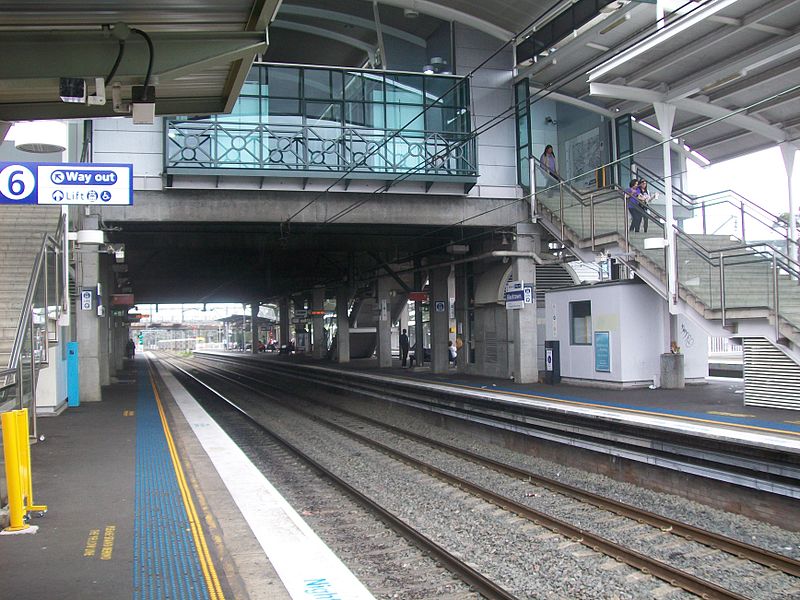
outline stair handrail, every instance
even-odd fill
[[[699,210],[704,211],[708,207],[723,204],[730,204],[741,216],[742,240],[745,236],[745,216],[748,216],[775,233],[786,241],[788,252],[799,243],[790,239],[788,223],[779,216],[772,213],[746,197],[734,190],[728,189],[697,196],[691,195],[673,186],[673,198],[677,198],[682,206],[690,210]],[[655,186],[663,186],[663,178],[637,163],[633,163],[637,173],[644,172]],[[720,196],[724,195],[735,197],[736,201]],[[704,234],[705,232],[705,217],[704,220]]]
[[[20,385],[22,381],[22,365],[20,361],[27,331],[31,323],[34,299],[37,287],[41,283],[40,279],[43,266],[46,262],[46,253],[52,249],[63,252],[65,214],[61,214],[55,235],[44,234],[39,251],[35,258],[14,340],[7,367],[0,371],[0,377],[5,379],[12,375],[15,377],[13,382],[6,381],[0,388],[0,394]],[[30,331],[31,353],[31,371],[32,401],[33,435],[37,436],[35,413],[35,397],[36,379],[38,372],[37,365],[47,364],[47,360],[35,360],[35,346],[33,338],[33,327]],[[44,291],[45,303],[44,324],[45,328],[45,344],[49,343],[47,306],[49,306],[49,289],[45,279]],[[23,408],[23,395],[18,389],[18,408]],[[63,295],[63,288],[56,285],[56,297]],[[63,269],[62,261],[56,261],[57,269]],[[67,300],[62,298],[59,303],[59,311],[63,309],[63,301]]]

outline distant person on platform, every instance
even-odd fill
[[[456,365],[457,355],[457,351],[452,341],[448,341],[448,347],[449,361],[452,365]]]
[[[561,180],[557,169],[557,164],[552,145],[547,145],[545,148],[543,153],[540,158],[540,163],[543,169],[551,176],[557,180]]]
[[[134,358],[135,354],[135,344],[133,340],[129,339],[126,345],[126,353],[128,358]]]
[[[407,330],[403,329],[399,337],[399,342],[401,361],[401,366],[406,368],[410,345],[409,338],[407,334]]]

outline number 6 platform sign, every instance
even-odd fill
[[[133,184],[132,165],[126,164],[54,163],[16,163],[0,162],[0,204],[35,205],[90,204],[133,205]]]

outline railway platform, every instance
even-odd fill
[[[725,377],[709,377],[706,383],[688,386],[679,390],[639,388],[619,390],[561,384],[552,385],[543,383],[521,384],[505,379],[462,374],[452,367],[447,374],[433,374],[428,367],[414,368],[402,368],[396,358],[391,368],[379,369],[374,359],[359,359],[343,364],[332,362],[321,363],[303,355],[294,355],[290,357],[274,357],[279,360],[294,361],[307,365],[320,364],[328,368],[365,373],[375,377],[400,378],[404,380],[461,390],[465,393],[514,397],[523,402],[535,402],[539,406],[554,411],[566,410],[603,421],[623,421],[645,423],[649,426],[683,429],[688,433],[695,431],[705,434],[713,430],[738,432],[734,436],[766,440],[772,437],[796,441],[796,449],[800,453],[800,412],[792,410],[745,406],[743,402],[743,383],[741,379]],[[271,360],[272,354],[255,355],[262,360]]]
[[[37,497],[50,506],[47,514],[31,521],[39,528],[35,534],[0,536],[0,570],[4,597],[24,599],[115,598],[197,600],[233,598],[280,600],[334,593],[332,597],[371,598],[368,592],[307,526],[264,477],[170,374],[140,357],[130,361],[118,382],[104,389],[103,402],[82,404],[56,418],[40,419],[39,428],[46,438],[32,447],[33,484]]]

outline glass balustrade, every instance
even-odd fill
[[[231,114],[197,118],[177,118],[166,121],[165,166],[168,174],[195,172],[276,175],[328,176],[349,172],[353,178],[402,174],[414,179],[444,178],[477,179],[476,139],[472,136],[468,79],[451,76],[265,64],[254,64]]]

